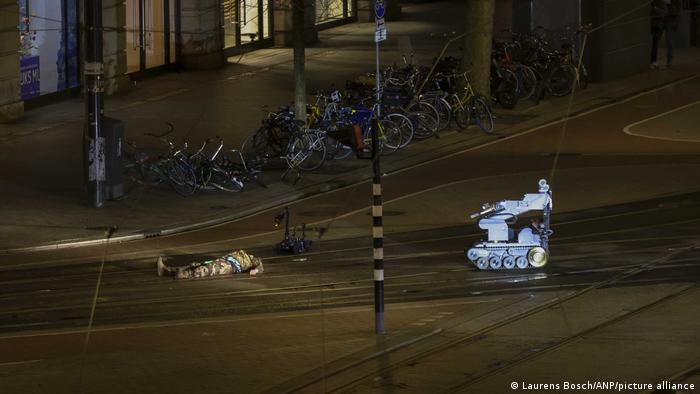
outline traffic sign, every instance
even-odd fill
[[[375,44],[385,40],[387,35],[385,21],[384,17],[386,8],[384,0],[375,0],[374,4],[375,18],[375,26],[376,24],[375,33]]]
[[[377,43],[386,40],[387,36],[387,32],[385,28],[381,28],[383,29],[377,29],[375,32],[375,43]]]
[[[385,14],[385,5],[384,0],[375,0],[374,8],[375,14],[375,19],[377,20],[382,19],[383,21]]]

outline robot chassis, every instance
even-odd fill
[[[481,211],[471,215],[471,219],[479,218],[478,224],[481,229],[488,230],[488,240],[483,240],[474,244],[471,248],[465,250],[466,258],[474,263],[479,270],[487,270],[512,269],[541,268],[547,263],[549,256],[548,238],[553,232],[550,228],[550,218],[552,207],[552,192],[545,179],[540,179],[539,184],[539,192],[525,194],[522,200],[505,200],[491,204],[484,204]],[[521,229],[516,236],[515,231],[507,225],[516,223],[518,215],[537,210],[542,212],[542,220],[533,220],[532,226]]]

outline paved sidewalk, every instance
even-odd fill
[[[124,199],[107,203],[103,209],[92,209],[85,204],[82,188],[81,146],[83,105],[80,99],[70,99],[52,105],[29,111],[24,119],[13,125],[0,125],[0,190],[4,191],[0,204],[0,250],[81,240],[102,238],[106,227],[118,226],[117,236],[146,234],[239,217],[310,195],[344,186],[371,177],[369,161],[351,159],[329,163],[316,173],[306,175],[295,184],[281,180],[279,170],[264,174],[267,189],[252,185],[242,193],[201,192],[185,199],[167,188],[136,188]],[[266,104],[272,107],[289,102],[294,94],[290,49],[262,50],[229,59],[230,65],[219,70],[177,72],[138,82],[131,92],[108,98],[106,115],[125,120],[127,138],[144,147],[157,149],[160,143],[143,136],[145,132],[162,130],[165,120],[176,126],[176,136],[194,143],[215,135],[221,136],[229,147],[236,147],[257,126],[264,115],[260,108]],[[406,149],[383,159],[383,170],[389,172],[560,119],[567,113],[569,98],[544,101],[536,106],[525,102],[514,111],[499,111],[495,136],[487,136],[473,129],[460,133],[449,130],[441,134],[441,138],[416,143]],[[344,81],[374,70],[374,45],[372,41],[373,24],[351,24],[321,32],[319,44],[307,51],[308,93],[334,85],[342,88]],[[419,62],[426,64],[437,54],[444,42],[442,35],[462,27],[460,2],[446,2],[438,11],[426,4],[406,5],[404,21],[389,23],[389,40],[382,46],[382,63],[387,64],[400,60],[399,54],[414,51]],[[679,50],[677,66],[669,70],[651,71],[603,85],[593,84],[575,96],[572,111],[578,112],[615,101],[642,91],[697,75],[700,70],[700,50]]]

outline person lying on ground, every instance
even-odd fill
[[[242,250],[238,250],[226,254],[213,260],[207,260],[200,262],[193,262],[185,266],[173,267],[167,266],[163,260],[162,256],[158,256],[157,267],[158,276],[172,276],[179,279],[186,279],[243,273],[247,272],[252,276],[263,272],[263,266],[261,258],[252,255]]]

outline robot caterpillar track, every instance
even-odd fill
[[[545,265],[548,259],[548,252],[538,244],[523,245],[519,244],[499,244],[477,243],[474,247],[465,251],[466,257],[475,264],[477,268],[484,270],[491,269],[495,270],[500,269],[514,269],[539,268]]]
[[[488,230],[488,240],[475,243],[471,248],[465,250],[466,258],[474,263],[478,269],[484,270],[540,268],[546,264],[549,258],[548,238],[553,233],[550,227],[550,218],[552,206],[552,193],[545,179],[541,179],[539,183],[539,193],[531,193],[525,194],[523,200],[506,200],[491,204],[484,204],[482,211],[471,215],[472,219],[479,218],[478,224],[481,229]],[[533,219],[531,225],[522,229],[517,233],[507,225],[514,224],[518,215],[534,210],[542,211],[542,217]]]

